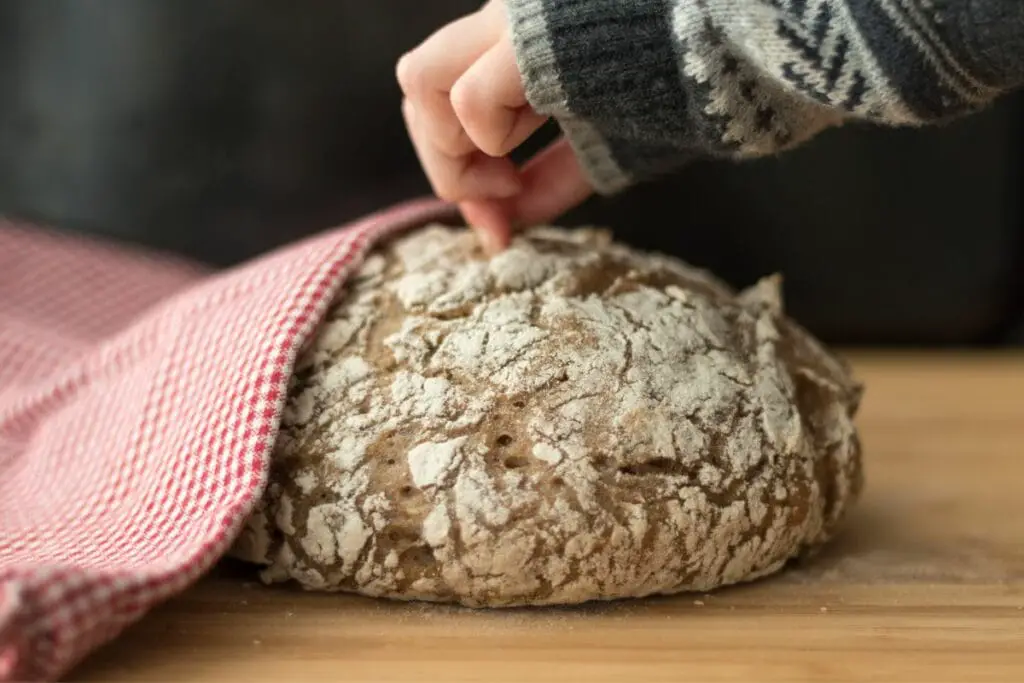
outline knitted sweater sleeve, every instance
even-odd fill
[[[557,119],[598,193],[612,193],[635,182],[667,172],[697,157],[744,159],[774,154],[804,142],[825,128],[853,119],[895,126],[933,124],[976,111],[1024,81],[1024,0],[506,0],[519,67],[530,104],[539,112]]]

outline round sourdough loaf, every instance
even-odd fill
[[[469,231],[433,225],[379,246],[349,283],[295,368],[265,497],[234,545],[233,555],[263,565],[266,582],[294,580],[306,588],[480,606],[559,604],[709,589],[765,575],[828,539],[860,493],[862,477],[859,443],[853,422],[862,391],[844,364],[783,314],[777,279],[768,278],[738,295],[708,274],[672,259],[641,253],[616,244],[603,232],[535,228],[494,259],[485,259]]]

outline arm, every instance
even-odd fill
[[[506,0],[515,50],[528,101],[537,112],[557,119],[595,189],[606,194],[671,170],[696,157],[743,159],[774,154],[802,143],[824,129],[854,118],[892,126],[935,124],[983,108],[1002,93],[1024,83],[1024,0]]]

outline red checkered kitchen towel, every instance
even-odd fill
[[[387,233],[449,214],[448,206],[416,200],[222,273],[206,274],[192,266],[9,224],[0,224],[0,681],[57,679],[92,650],[111,639],[155,605],[190,585],[221,557],[262,492],[290,371],[300,347],[308,340],[336,292],[371,243]]]

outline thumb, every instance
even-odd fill
[[[593,189],[587,179],[574,152],[566,139],[562,138],[550,145],[527,162],[519,173],[523,189],[519,194],[500,203],[509,219],[517,225],[524,226],[549,222],[582,203],[593,194]]]
[[[493,255],[505,249],[511,240],[514,226],[522,228],[549,222],[585,201],[593,192],[571,147],[565,139],[560,139],[538,154],[525,164],[520,173],[523,189],[519,195],[501,200],[466,201],[458,205],[466,222],[477,234],[485,253]]]

